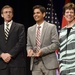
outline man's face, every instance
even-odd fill
[[[13,13],[11,8],[5,8],[4,10],[3,8],[3,13],[1,15],[4,19],[5,21],[9,22],[11,19],[12,21]]]
[[[45,15],[45,13],[43,13],[39,10],[41,9],[34,9],[34,12],[33,17],[36,22],[39,22],[43,20]]]

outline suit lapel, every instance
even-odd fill
[[[40,39],[41,43],[42,44],[44,37],[44,36],[46,32],[47,26],[46,21],[43,26],[41,37],[41,41]],[[33,29],[33,32],[32,32],[34,36],[33,35],[33,40],[35,47],[36,45],[36,25],[37,27],[36,23]]]
[[[42,44],[44,37],[46,30],[47,27],[46,22],[45,22],[43,26],[41,37],[41,44]]]
[[[33,36],[34,34],[33,39],[34,44],[36,47],[36,24],[33,29]]]
[[[11,34],[14,29],[15,25],[16,26],[14,22],[13,22],[10,29],[8,37],[8,40]]]
[[[15,26],[15,23],[13,22],[10,29],[9,36],[13,30]]]
[[[1,34],[1,38],[2,36],[4,43],[6,41],[5,38],[4,26],[3,24],[1,27],[1,33],[0,31]]]

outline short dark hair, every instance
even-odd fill
[[[36,5],[33,7],[33,11],[36,9],[38,9],[43,13],[47,12],[46,11],[45,7],[44,7],[41,5]]]
[[[64,15],[66,10],[69,9],[73,9],[75,14],[75,4],[73,3],[67,3],[63,8],[63,15]]]

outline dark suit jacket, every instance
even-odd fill
[[[10,62],[9,63],[5,63],[0,57],[0,69],[2,69],[6,68],[7,64],[8,65],[11,67],[25,67],[25,52],[24,54],[25,46],[25,34],[24,25],[17,23],[13,22],[9,32],[8,40],[7,41],[5,40],[4,29],[4,25],[2,25],[4,24],[0,25],[0,54],[4,52],[4,53],[8,53],[12,55],[12,58]]]
[[[42,51],[42,55],[41,58],[42,56],[42,60],[44,64],[44,66],[48,69],[53,69],[58,67],[58,62],[55,54],[55,50],[59,47],[58,35],[56,26],[45,21],[43,27],[41,37],[41,44],[40,48],[42,48],[40,50]],[[34,49],[36,45],[36,40],[35,42],[36,38],[36,27],[37,25],[36,24],[34,25],[33,26],[28,28],[27,41],[27,50],[32,49]],[[30,69],[32,70],[33,66],[33,62],[34,58],[32,56],[31,58],[31,65]]]

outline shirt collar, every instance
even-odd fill
[[[43,22],[40,24],[41,28],[43,28],[44,22]],[[37,24],[36,23],[37,27],[40,25]]]
[[[10,22],[8,22],[9,25],[11,25],[13,21],[12,19]],[[4,21],[4,25],[8,24],[5,22]]]

